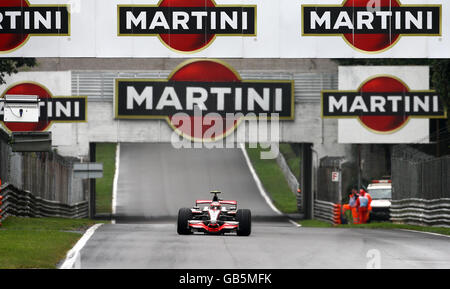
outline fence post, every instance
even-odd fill
[[[89,218],[94,219],[96,215],[96,180],[94,179],[90,179],[88,180],[89,186]],[[89,153],[91,162],[95,162],[96,160],[96,143],[90,143],[90,148]]]
[[[304,209],[305,219],[313,219],[314,215],[314,198],[312,188],[312,143],[301,143],[301,181],[300,183],[303,194]]]

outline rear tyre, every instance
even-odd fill
[[[238,209],[236,213],[236,219],[239,223],[239,225],[237,231],[237,235],[240,236],[249,236],[251,233],[251,211],[248,209]]]
[[[192,220],[192,213],[190,209],[188,208],[181,208],[178,213],[177,230],[178,234],[183,235],[193,234],[192,233],[192,232],[188,225],[188,222],[191,218]]]

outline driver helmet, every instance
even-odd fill
[[[218,202],[212,202],[210,206],[210,209],[219,210],[221,210],[221,204]]]

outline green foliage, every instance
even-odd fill
[[[438,60],[432,60],[431,73],[432,84],[434,89],[439,92],[444,96],[444,101],[446,101],[447,109],[450,105],[450,59],[440,59]]]
[[[291,144],[289,143],[280,143],[279,146],[280,151],[284,157],[290,169],[293,174],[297,179],[298,181],[300,178],[300,162],[301,164],[300,156],[296,154]]]
[[[258,148],[249,148],[247,144],[247,152],[254,168],[266,191],[270,196],[274,204],[281,212],[289,214],[297,212],[297,203],[295,195],[291,191],[285,178],[275,159],[260,159],[261,151],[265,151],[258,146]]]
[[[96,182],[96,213],[112,213],[112,197],[113,183],[115,171],[115,162],[116,144],[112,143],[98,143],[96,149],[96,161],[103,164],[103,178],[97,179]]]
[[[4,79],[6,75],[9,75],[17,73],[21,68],[28,67],[32,67],[36,65],[36,59],[34,58],[0,58],[0,85],[5,84],[5,80]]]
[[[28,218],[14,217],[10,216],[4,221],[0,231],[0,269],[31,268],[55,268],[60,261],[64,259],[68,250],[70,250],[81,236],[83,231],[97,222],[92,220],[82,219],[40,218]]]
[[[303,227],[321,228],[330,228],[334,226],[333,224],[324,221],[316,220],[302,220],[297,222]]]

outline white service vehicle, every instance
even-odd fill
[[[390,211],[392,195],[392,185],[391,180],[375,180],[367,186],[367,191],[370,195],[372,199],[371,205],[372,209],[370,213],[370,220],[390,220]]]

